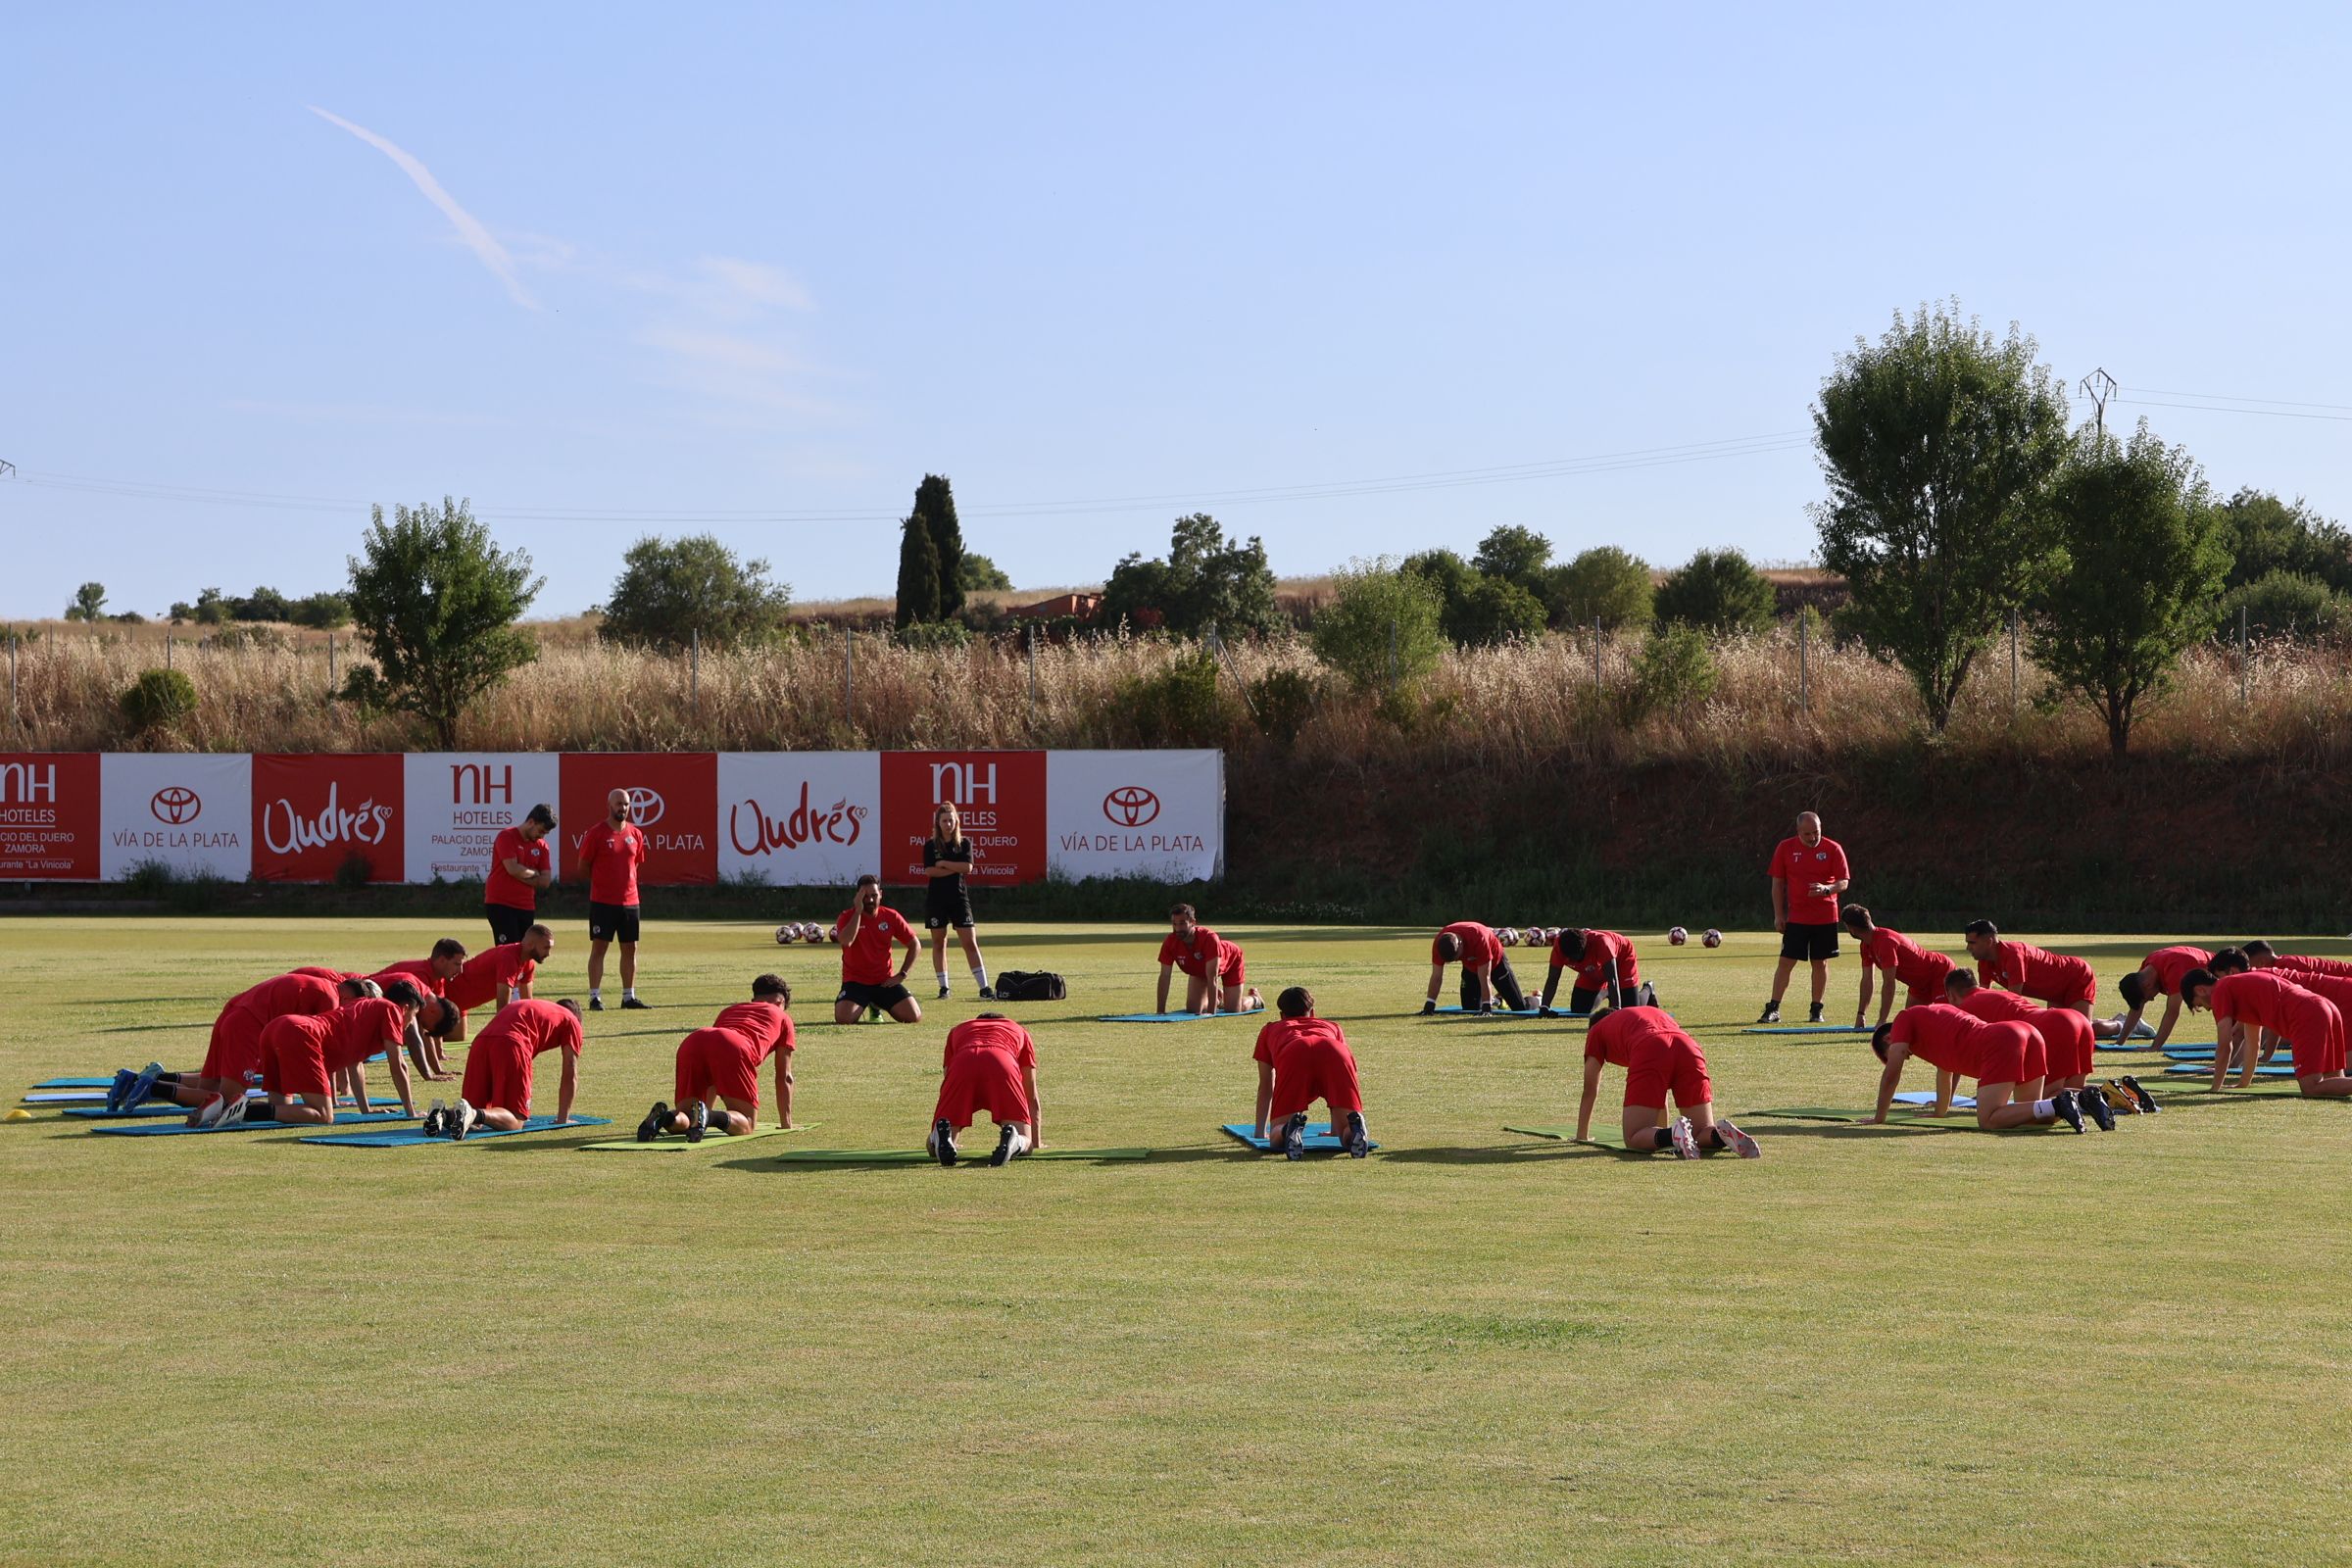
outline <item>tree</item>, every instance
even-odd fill
[[[84,583],[77,588],[73,604],[68,607],[64,614],[65,620],[94,622],[103,618],[106,590],[103,584],[93,581]]]
[[[1440,622],[1443,602],[1440,592],[1427,576],[1403,570],[1385,559],[1352,562],[1336,573],[1332,600],[1316,617],[1310,642],[1317,659],[1360,693],[1394,694],[1410,690],[1435,668],[1446,646]]]
[[[278,591],[269,586],[258,586],[249,597],[231,602],[231,612],[235,619],[262,621],[286,621],[292,619],[292,604]]]
[[[1516,582],[1501,577],[1482,574],[1475,576],[1461,599],[1447,606],[1441,619],[1444,632],[1456,646],[1485,647],[1541,635],[1548,621],[1543,603]]]
[[[1487,575],[1510,580],[1531,587],[1536,576],[1549,563],[1552,546],[1544,536],[1524,527],[1506,524],[1494,528],[1482,541],[1471,562],[1472,568]]]
[[[904,519],[902,545],[898,574],[895,624],[898,629],[941,620],[940,575],[937,546],[925,516],[918,512]]]
[[[350,602],[345,595],[329,592],[311,594],[291,605],[289,617],[295,624],[321,629],[331,629],[347,623],[351,617]]]
[[[1008,591],[1014,586],[1010,577],[986,555],[967,552],[962,556],[959,571],[959,581],[966,594],[976,591]]]
[[[1653,579],[1647,564],[1616,546],[1601,546],[1585,551],[1565,564],[1547,568],[1543,577],[1543,594],[1553,625],[1591,626],[1596,619],[1607,629],[1649,622],[1653,613]]]
[[[200,591],[189,618],[201,625],[223,625],[233,618],[230,601],[216,587],[209,587]]]
[[[2233,632],[2242,615],[2249,632],[2278,636],[2312,637],[2334,635],[2352,621],[2352,600],[2318,578],[2283,570],[2275,570],[2252,582],[2230,590],[2222,601],[2220,611],[2223,631]]]
[[[2235,590],[2278,571],[2316,579],[2338,592],[2352,591],[2352,534],[2298,500],[2289,504],[2274,494],[2243,487],[2219,507],[2226,546],[2232,559],[2227,586]]]
[[[2083,702],[2103,718],[2114,757],[2124,757],[2139,707],[2165,690],[2182,652],[2214,631],[2230,561],[2222,524],[2197,466],[2182,449],[2166,447],[2142,421],[2127,445],[2094,429],[2085,430],[2051,487],[2048,504],[2062,557],[2060,567],[2036,599],[2032,619],[2034,656],[2058,689]]]
[[[2065,399],[2048,368],[2034,363],[2038,346],[2014,325],[2003,340],[1956,315],[1957,305],[1901,317],[1876,345],[1860,341],[1837,362],[1814,410],[1816,443],[1831,498],[1814,507],[1825,567],[1847,578],[1853,596],[1840,623],[1874,651],[1891,656],[1911,676],[1933,727],[1943,729],[1969,669],[2012,609],[2024,606],[2046,573],[2052,551],[2040,497],[2067,451]]]
[[[1657,587],[1653,601],[1654,613],[1661,623],[1679,623],[1718,633],[1754,632],[1768,627],[1774,618],[1778,596],[1771,582],[1758,572],[1740,550],[1700,551]]]
[[[1213,625],[1229,636],[1273,631],[1284,623],[1274,598],[1275,581],[1260,539],[1228,540],[1212,515],[1197,514],[1175,519],[1168,559],[1148,561],[1134,553],[1117,563],[1106,585],[1100,614],[1104,624],[1115,625],[1124,619],[1141,623],[1140,611],[1158,611],[1169,630],[1196,636]]]
[[[344,696],[362,705],[416,713],[428,724],[441,747],[456,748],[459,720],[473,700],[536,658],[536,640],[514,625],[544,586],[524,551],[502,552],[466,504],[445,498],[438,508],[396,506],[391,523],[377,506],[363,541],[364,557],[349,559],[350,600],[359,634],[374,662],[353,668]]]
[[[1404,558],[1397,568],[1403,572],[1426,580],[1438,590],[1442,605],[1450,608],[1466,598],[1476,575],[1471,566],[1456,553],[1447,549],[1432,549]]]
[[[925,520],[937,559],[938,612],[926,619],[946,619],[957,616],[964,603],[965,591],[962,575],[963,544],[950,481],[945,476],[926,474],[916,490],[912,515]]]
[[[678,653],[699,640],[711,648],[726,648],[770,637],[783,626],[790,605],[790,585],[768,581],[769,564],[760,558],[743,562],[715,536],[702,533],[667,541],[652,536],[641,538],[627,551],[598,630],[602,638],[627,645]]]

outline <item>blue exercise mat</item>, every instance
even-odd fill
[[[1101,1015],[1098,1021],[1131,1023],[1162,1023],[1201,1021],[1258,1016],[1268,1010],[1261,1007],[1243,1012],[1220,1011],[1204,1015],[1187,1011],[1146,1012],[1112,1015]]]
[[[133,1119],[162,1117],[185,1117],[195,1113],[195,1108],[169,1102],[152,1102],[128,1110],[109,1111],[102,1105],[65,1107],[61,1115],[81,1119],[102,1120]],[[370,1097],[369,1105],[371,1109],[397,1106],[400,1102],[396,1097]],[[257,1093],[248,1096],[249,1103],[267,1104],[267,1096]],[[338,1110],[350,1107],[350,1101],[338,1101]]]
[[[1306,1127],[1303,1143],[1306,1152],[1345,1153],[1345,1144],[1332,1134],[1328,1123],[1313,1123]],[[1272,1139],[1256,1137],[1250,1124],[1224,1124],[1221,1129],[1225,1134],[1261,1152],[1272,1152],[1279,1147]],[[1382,1146],[1375,1142],[1368,1142],[1367,1148],[1375,1150]]]
[[[2211,1079],[2212,1074],[2211,1065],[2182,1062],[2167,1066],[2164,1070],[2166,1075]],[[2292,1064],[2275,1062],[2255,1067],[2255,1075],[2259,1078],[2293,1078],[2295,1074]],[[2225,1075],[2225,1082],[2233,1081],[2238,1075],[2236,1069],[2232,1069]]]
[[[1740,1032],[1746,1034],[1785,1035],[1813,1035],[1838,1034],[1867,1037],[1871,1031],[1859,1030],[1840,1024],[1801,1024],[1754,1025],[1743,1027]]]
[[[109,1090],[71,1090],[31,1091],[22,1097],[21,1104],[43,1107],[103,1105]]]
[[[2164,1055],[2171,1060],[2209,1061],[2213,1059],[2219,1047],[2213,1043],[2197,1045],[2178,1045],[2168,1044],[2163,1051]]]
[[[299,1139],[301,1143],[333,1147],[364,1148],[403,1148],[426,1145],[451,1145],[454,1141],[444,1137],[428,1136],[414,1126],[375,1132],[318,1134]],[[472,1143],[481,1140],[560,1129],[554,1117],[532,1116],[519,1128],[511,1131],[483,1128],[470,1133],[465,1143]],[[574,1116],[570,1122],[561,1124],[561,1130],[611,1125],[610,1119],[591,1116]]]
[[[1434,1015],[1456,1017],[1525,1018],[1530,1019],[1542,1017],[1539,1007],[1516,1011],[1498,1005],[1493,1013],[1481,1014],[1474,1008],[1466,1008],[1455,1004],[1438,1007]],[[1562,1012],[1557,1016],[1583,1018],[1587,1015]]]
[[[255,1132],[267,1130],[295,1131],[319,1124],[279,1122],[270,1120],[237,1122],[230,1125],[200,1128],[190,1126],[182,1119],[154,1121],[133,1120],[94,1127],[90,1130],[93,1135],[135,1136],[145,1137]],[[372,1112],[363,1115],[347,1112],[338,1114],[335,1125],[341,1127],[414,1121],[409,1116],[396,1112]]]
[[[93,1089],[104,1090],[110,1088],[115,1080],[111,1076],[101,1077],[59,1077],[42,1080],[29,1087],[35,1090]]]
[[[1932,1107],[1936,1100],[1933,1091],[1906,1091],[1896,1093],[1892,1098],[1895,1104]],[[1977,1103],[1974,1098],[1969,1096],[1955,1096],[1950,1106],[1955,1109],[1973,1109]]]

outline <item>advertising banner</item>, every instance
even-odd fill
[[[975,888],[1043,881],[1047,874],[1047,755],[1043,752],[885,752],[881,757],[883,841],[880,873],[885,884],[920,886],[927,881],[922,872],[922,848],[931,835],[935,807],[953,801],[960,812],[964,834],[978,855],[969,883]]]
[[[96,880],[100,874],[100,760],[97,754],[0,753],[0,879]]]
[[[159,863],[180,874],[204,873],[242,882],[253,873],[252,758],[243,754],[106,754],[100,764],[101,833],[99,877],[118,880],[147,862]]]
[[[561,756],[551,753],[472,754],[414,754],[405,758],[405,859],[408,881],[484,879],[489,866],[492,846],[499,832],[520,821],[538,803],[559,810]]]
[[[252,760],[252,805],[253,875],[260,880],[321,882],[333,880],[354,860],[366,861],[368,882],[393,883],[404,881],[404,758],[397,754],[256,754]]]
[[[879,753],[720,753],[717,762],[720,830],[718,869],[727,876],[756,876],[775,886],[853,886],[859,876],[881,871],[881,760]]]
[[[1053,874],[1073,880],[1109,876],[1140,876],[1175,882],[1214,879],[1222,871],[1224,801],[1221,752],[1207,751],[1056,751],[1050,755],[1047,795],[1052,834],[1050,863]]]
[[[577,853],[587,829],[607,819],[607,797],[614,788],[629,791],[635,820],[648,839],[648,860],[640,871],[640,885],[709,885],[717,881],[719,833],[716,753],[570,753],[562,755],[559,816],[563,851],[559,881],[580,885]]]

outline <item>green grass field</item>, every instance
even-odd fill
[[[1253,1021],[1118,1027],[1094,1015],[1150,1006],[1154,933],[1140,927],[986,930],[993,966],[1061,970],[1071,1001],[1012,1008],[1035,1030],[1052,1143],[1152,1148],[1149,1162],[852,1167],[776,1163],[779,1149],[919,1146],[946,1024],[977,1010],[968,989],[917,1027],[803,1025],[797,1135],[663,1157],[577,1153],[668,1093],[673,1042],[774,966],[795,982],[802,1018],[825,1017],[838,967],[831,948],[775,949],[762,926],[650,926],[640,985],[659,1011],[591,1015],[580,1106],[615,1127],[398,1152],[318,1150],[285,1133],[108,1139],[47,1114],[0,1130],[0,1301],[10,1371],[0,1459],[0,1562],[1045,1562],[2298,1564],[2346,1560],[2346,1168],[2352,1106],[2159,1088],[2167,1111],[2103,1137],[1751,1120],[1767,1157],[1684,1164],[1505,1134],[1572,1121],[1581,1025],[1413,1019],[1427,974],[1425,931],[1230,928],[1261,988],[1307,982],[1357,1049],[1379,1152],[1365,1162],[1253,1157],[1214,1130],[1251,1110]],[[420,955],[444,927],[422,921],[54,919],[1,921],[0,1057],[6,1086],[147,1061],[193,1066],[224,996],[302,961],[361,966]],[[1644,971],[1710,1052],[1720,1109],[1868,1102],[1878,1068],[1860,1038],[1740,1036],[1768,988],[1770,936],[1736,934],[1720,953],[1643,941]],[[2156,939],[2049,940],[2114,977]],[[566,928],[540,995],[582,991],[582,941]],[[1831,1018],[1852,1016],[1851,952],[1833,968]],[[1614,1125],[1621,1078],[1610,1075],[1595,1125]]]

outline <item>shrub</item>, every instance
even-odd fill
[[[122,713],[134,729],[143,733],[163,730],[195,713],[199,700],[192,680],[183,672],[173,669],[150,669],[143,671],[119,700]]]
[[[1627,723],[1640,724],[1656,715],[1702,704],[1714,691],[1720,673],[1706,637],[1692,626],[1670,622],[1648,637],[1633,662],[1632,679],[1623,703]]]
[[[1383,560],[1353,562],[1335,575],[1333,602],[1320,612],[1310,641],[1317,659],[1360,693],[1409,690],[1436,668],[1445,647],[1440,621],[1443,599],[1439,588],[1424,575],[1399,568]]]
[[[1317,682],[1302,671],[1279,667],[1262,676],[1249,687],[1250,704],[1256,725],[1263,734],[1281,744],[1290,745],[1311,719],[1319,695]]]
[[[374,870],[371,858],[363,852],[354,851],[340,862],[334,875],[334,882],[337,887],[345,889],[360,889],[368,887],[373,879]]]
[[[1487,647],[1537,636],[1546,628],[1547,616],[1544,604],[1517,583],[1500,577],[1482,575],[1474,578],[1461,598],[1446,609],[1441,624],[1449,640],[1461,647]]]
[[[208,638],[208,646],[222,651],[253,649],[260,650],[281,650],[290,646],[288,638],[273,626],[265,624],[231,624]]]
[[[1660,623],[1674,622],[1721,633],[1763,630],[1773,622],[1777,600],[1775,590],[1739,550],[1700,551],[1656,589],[1653,610]]]
[[[1175,660],[1154,672],[1130,679],[1121,687],[1116,704],[1137,738],[1147,745],[1201,744],[1213,741],[1219,729],[1217,706],[1218,669],[1214,655],[1204,651]]]
[[[893,640],[899,647],[918,651],[962,649],[968,646],[972,637],[971,629],[959,621],[932,621],[912,623],[899,627],[893,634]]]
[[[2246,612],[2249,631],[2278,636],[2323,637],[2343,630],[2352,616],[2352,601],[2318,578],[2284,570],[2274,570],[2230,592],[2222,601],[2222,631],[2234,635],[2242,609]]]
[[[1565,564],[1547,569],[1543,576],[1543,595],[1553,625],[1589,627],[1597,619],[1607,631],[1645,624],[1652,618],[1654,587],[1649,564],[1616,546],[1601,546],[1584,552]]]

